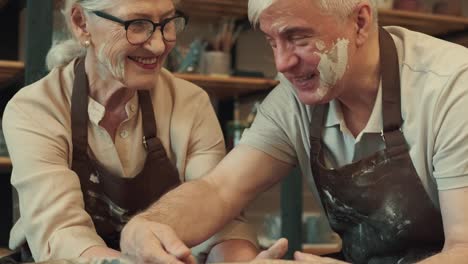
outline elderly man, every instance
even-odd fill
[[[182,185],[165,196],[146,213],[134,218],[124,229],[121,242],[126,253],[136,255],[143,249],[165,249],[165,254],[184,255],[187,250],[183,244],[190,246],[206,239],[239,213],[256,195],[281,180],[295,165],[299,165],[316,198],[320,200],[331,227],[343,239],[341,261],[362,263],[466,263],[468,252],[468,121],[464,110],[468,102],[468,52],[466,48],[398,27],[381,28],[377,26],[375,4],[367,0],[250,0],[249,16],[253,24],[259,26],[273,49],[276,66],[281,75],[281,83],[262,104],[254,124],[243,136],[241,143],[203,179]],[[331,259],[297,253],[296,260],[309,260],[313,263],[330,263]],[[191,223],[197,223],[197,228],[191,228]],[[146,231],[149,226],[155,235]]]

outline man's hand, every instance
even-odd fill
[[[269,248],[259,253],[255,259],[257,260],[266,259],[279,259],[283,257],[286,253],[288,249],[288,240],[284,238],[281,238],[273,245]]]
[[[150,221],[141,216],[136,216],[129,221],[122,231],[121,236],[121,249],[123,254],[138,263],[159,264],[174,263],[181,264],[185,263],[192,264],[196,262],[189,248],[180,240],[172,229],[166,225]]]
[[[315,256],[317,255],[308,254],[300,252],[295,252],[294,255],[294,259],[297,261],[305,263],[316,264],[349,264],[349,263],[334,259],[325,257]]]

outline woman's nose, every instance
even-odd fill
[[[145,47],[152,51],[155,55],[158,55],[163,54],[166,48],[166,44],[164,39],[160,30],[157,29],[152,35],[145,43]]]

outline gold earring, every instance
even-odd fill
[[[85,48],[88,48],[90,46],[90,42],[91,41],[87,40],[86,41],[85,40],[83,44]]]

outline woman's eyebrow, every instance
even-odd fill
[[[130,18],[143,18],[152,20],[153,16],[147,13],[137,12],[138,13],[133,13],[127,16]],[[175,13],[175,9],[171,9],[161,14],[160,17],[161,18],[168,17],[166,16],[173,15]]]

